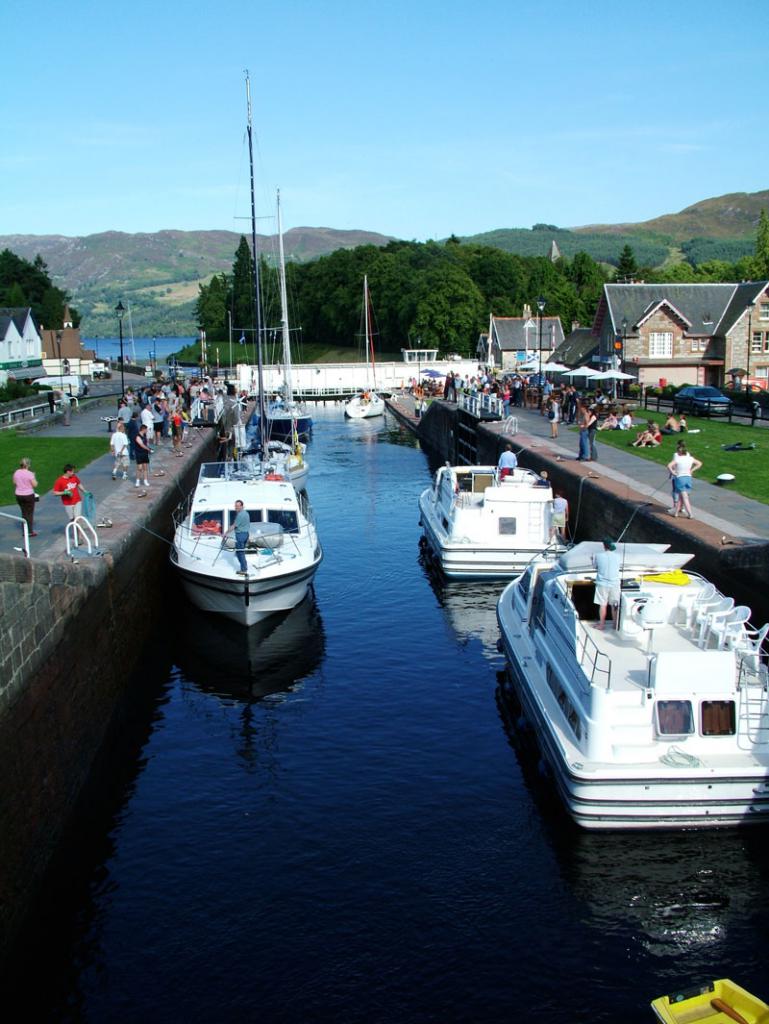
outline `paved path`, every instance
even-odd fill
[[[704,523],[725,535],[745,541],[769,539],[769,505],[745,497],[733,490],[708,482],[706,464],[695,478],[692,499],[695,520]],[[575,470],[610,478],[659,503],[665,508],[670,507],[670,485],[666,468],[660,464],[636,454],[631,448],[626,451],[601,442],[600,431],[597,438],[599,460],[595,463],[576,463]],[[556,459],[575,460],[578,450],[578,431],[561,424],[557,441],[550,438],[550,422],[537,411],[519,409],[514,411],[518,419],[518,433],[509,437],[514,447],[524,452],[529,448],[552,452]],[[396,407],[401,414],[405,413],[415,428],[419,421],[414,416],[414,403],[410,395],[397,396]],[[485,421],[485,426],[501,435],[505,433],[503,423]],[[689,439],[696,453],[696,434]],[[682,527],[688,520],[680,518],[679,522]],[[525,466],[525,453],[522,461]]]

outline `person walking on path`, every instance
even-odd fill
[[[135,461],[136,455],[136,449],[135,442],[141,426],[140,414],[138,410],[133,412],[131,417],[126,426],[126,435],[128,439],[128,453],[130,461]]]
[[[551,397],[547,414],[551,430],[551,439],[558,439],[558,426],[561,420],[561,405],[557,397]]]
[[[226,532],[225,536],[234,531],[235,535],[236,547],[235,551],[240,567],[238,571],[238,575],[248,575],[248,567],[245,555],[245,550],[249,535],[250,525],[250,515],[244,508],[243,501],[237,500],[235,504],[235,516],[232,523]]]
[[[674,497],[673,516],[677,517],[682,511],[691,519],[692,513],[689,495],[691,490],[693,473],[702,467],[702,463],[688,452],[685,441],[680,441],[677,446],[675,454],[667,467],[671,474]]]
[[[122,420],[118,420],[116,424],[116,428],[111,437],[110,442],[110,449],[115,461],[114,462],[112,473],[112,479],[115,480],[119,472],[121,472],[123,481],[127,479],[128,460],[128,450],[129,442],[125,430],[125,425]]]
[[[588,426],[590,419],[590,412],[586,401],[581,401],[578,406],[577,419],[577,423],[579,430],[579,449],[577,461],[588,461],[590,456],[589,445]]]
[[[588,410],[587,425],[588,444],[589,454],[589,461],[597,461],[596,437],[598,428],[598,417],[596,407],[590,407]]]
[[[81,515],[83,496],[85,492],[80,480],[76,474],[74,464],[68,464],[64,466],[62,475],[55,482],[53,488],[53,494],[60,497],[70,522]]]
[[[616,629],[619,625],[616,610],[620,602],[620,559],[614,542],[607,537],[602,541],[604,550],[593,556],[593,561],[596,571],[594,602],[599,608],[599,622],[597,628],[603,631],[606,619],[607,607],[611,608],[611,616]]]
[[[35,475],[31,470],[31,462],[29,458],[25,457],[20,460],[19,467],[14,473],[12,478],[15,490],[15,496],[23,518],[27,524],[30,538],[38,535],[34,530],[34,513],[36,498],[35,492],[38,485]]]
[[[136,463],[136,469],[137,475],[135,484],[136,488],[142,485],[149,488],[149,465],[151,450],[146,423],[142,425],[135,441]]]

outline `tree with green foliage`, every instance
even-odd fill
[[[0,306],[7,307],[30,306],[37,324],[49,329],[60,329],[63,325],[64,308],[68,301],[67,293],[53,285],[46,265],[39,254],[32,263],[6,249],[0,255]],[[74,325],[78,326],[80,318],[76,309],[70,309]]]
[[[231,293],[229,283],[226,275],[222,273],[213,277],[208,285],[199,284],[199,293],[196,305],[196,316],[199,327],[204,330],[208,341],[215,342],[222,342],[227,340],[229,336],[228,310]]]
[[[232,311],[233,329],[239,338],[241,332],[245,331],[249,342],[254,342],[254,337],[252,332],[255,327],[253,309],[253,278],[252,274],[253,266],[251,251],[246,238],[242,235],[234,258],[232,282]]]
[[[633,249],[628,243],[623,248],[621,252],[614,278],[614,282],[630,282],[636,278],[638,273],[638,269]]]
[[[754,260],[755,266],[755,275],[757,279],[762,280],[769,278],[769,220],[765,209],[762,209],[760,213],[757,234]]]
[[[423,276],[421,294],[417,302],[415,317],[412,329],[412,342],[418,336],[422,347],[436,347],[444,352],[456,352],[462,355],[469,355],[473,352],[481,324],[487,315],[486,305],[480,290],[460,267],[444,264],[429,271]]]

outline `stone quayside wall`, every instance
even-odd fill
[[[130,504],[131,515],[123,528],[107,503],[103,512],[112,516],[116,528],[99,533],[104,555],[75,563],[24,558],[0,553],[0,620],[2,631],[0,658],[0,958],[7,954],[29,911],[68,820],[123,700],[127,697],[127,686],[163,600],[162,582],[169,546],[146,530],[170,538],[172,510],[194,485],[201,460],[210,456],[208,438],[189,451],[191,457],[169,468],[166,486],[161,490],[153,480],[151,505]]]
[[[769,543],[722,544],[722,533],[702,523],[670,518],[658,502],[645,507],[648,497],[607,476],[591,478],[587,466],[571,461],[559,461],[547,451],[547,441],[537,437],[537,447],[526,448],[522,463],[538,472],[546,469],[554,487],[562,489],[570,505],[570,525],[574,528],[578,512],[577,540],[597,540],[606,534],[617,537],[629,525],[624,538],[627,542],[668,543],[673,551],[691,551],[695,556],[690,568],[709,579],[724,593],[733,596],[736,603],[751,606],[754,623],[769,621],[769,594],[765,585],[769,574]],[[442,402],[432,402],[423,418],[416,422],[395,405],[390,408],[402,421],[413,428],[422,441],[445,459],[454,461],[458,414],[456,407]],[[505,444],[509,441],[517,451],[523,447],[525,434],[509,437],[478,422],[475,438],[478,464],[495,464]]]

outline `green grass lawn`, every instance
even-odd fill
[[[631,431],[599,431],[598,440],[603,444],[609,444],[647,459],[666,465],[671,460],[678,440],[685,439],[689,452],[704,464],[694,476],[712,484],[720,473],[733,473],[736,479],[729,488],[751,498],[769,504],[769,429],[730,424],[726,421],[687,416],[689,432],[684,434],[664,435],[661,445],[655,448],[628,448],[629,443],[634,440],[640,426]],[[666,414],[637,409],[633,417],[642,424],[648,419],[664,425]],[[724,451],[722,446],[738,443],[748,445],[754,442],[758,447],[753,451],[732,452]]]
[[[38,482],[38,493],[43,494],[50,490],[65,464],[71,463],[80,469],[108,451],[108,439],[106,435],[100,438],[68,437],[45,437],[32,434],[20,434],[13,430],[0,432],[0,505],[9,505],[15,502],[12,474],[18,468],[21,457],[29,457]]]

